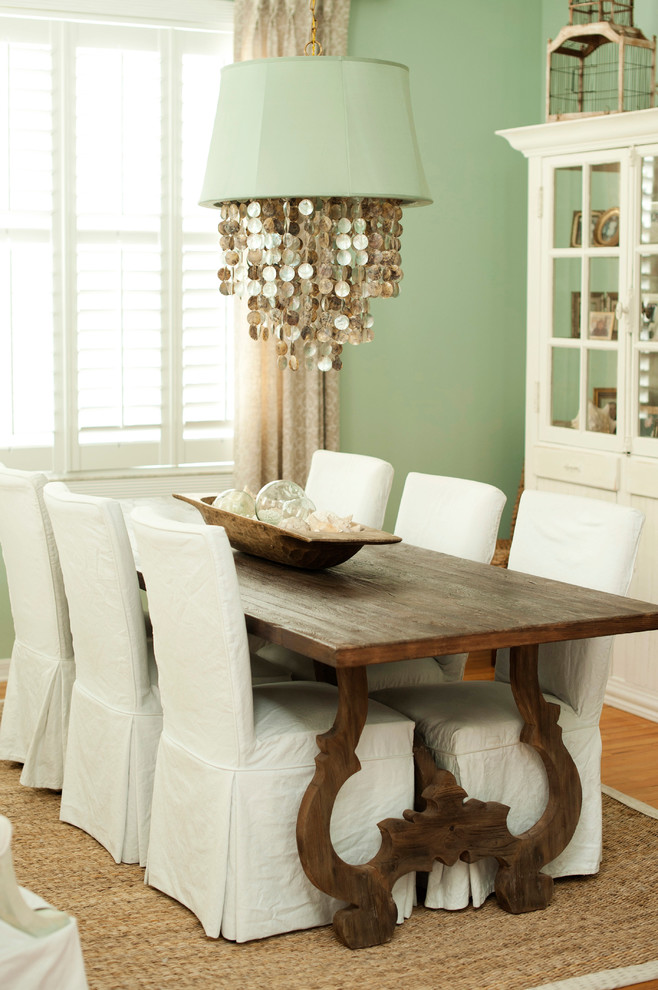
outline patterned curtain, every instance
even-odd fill
[[[283,477],[305,485],[312,454],[317,448],[338,449],[339,435],[338,371],[322,372],[301,366],[296,372],[277,370],[272,342],[253,341],[246,331],[246,302],[236,299],[236,358],[235,463],[234,476],[237,487],[248,487],[255,493],[267,482]],[[311,35],[311,13],[309,0],[235,0],[234,25],[234,61],[266,57],[302,55]],[[325,55],[346,54],[350,0],[316,0],[317,39],[321,44]]]

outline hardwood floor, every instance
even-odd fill
[[[603,783],[652,806],[658,808],[658,773],[656,769],[655,755],[658,744],[658,724],[605,705],[600,722],[603,741],[602,774]],[[493,679],[493,670],[489,653],[470,655],[465,674],[466,679]],[[652,980],[624,988],[626,990],[658,990],[658,980]],[[5,683],[0,681],[0,699],[5,697]]]
[[[600,723],[603,741],[602,780],[607,785],[658,808],[658,775],[655,755],[658,744],[658,723],[634,716],[609,706],[604,706]]]

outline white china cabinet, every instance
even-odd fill
[[[578,494],[634,505],[644,511],[646,519],[631,596],[658,602],[658,108],[641,111],[569,120],[497,132],[529,159],[529,197],[525,482],[527,487]],[[658,721],[658,632],[621,637],[616,641],[606,700],[613,705]]]

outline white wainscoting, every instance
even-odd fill
[[[232,487],[234,482],[231,472],[214,470],[212,471],[170,473],[155,472],[151,475],[144,473],[137,476],[69,477],[62,479],[72,491],[82,494],[97,495],[115,498],[126,498],[170,494],[174,492],[187,492],[218,493]]]

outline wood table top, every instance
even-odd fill
[[[400,543],[388,546],[366,546],[349,561],[324,571],[304,571],[241,553],[234,554],[248,631],[334,667],[355,666],[388,661],[658,629],[658,605],[609,594],[486,565]]]

